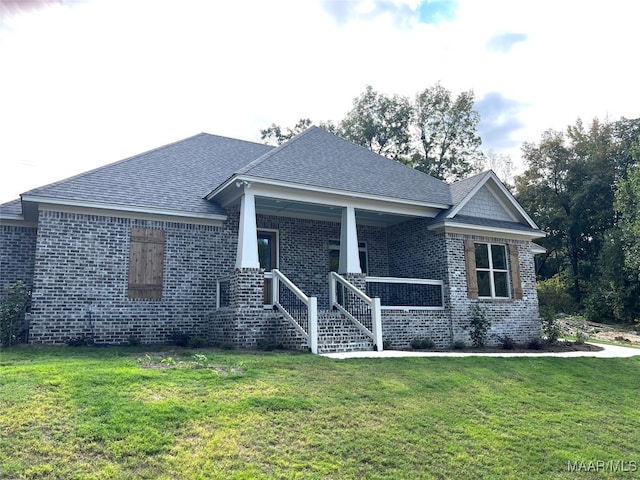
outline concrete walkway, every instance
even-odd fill
[[[612,345],[598,344],[593,344],[603,348],[601,351],[581,351],[559,352],[534,352],[530,353],[514,352],[495,352],[487,353],[465,352],[425,352],[409,351],[387,350],[380,352],[371,351],[357,352],[344,352],[321,354],[325,357],[339,359],[362,358],[388,358],[411,357],[467,357],[476,356],[499,357],[585,357],[612,358],[626,358],[636,356],[640,356],[640,348],[636,348]]]

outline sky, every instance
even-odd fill
[[[0,0],[0,202],[8,201],[33,188],[203,132],[260,142],[260,130],[274,123],[289,127],[301,118],[338,121],[351,109],[352,101],[370,85],[380,93],[413,96],[438,82],[455,95],[467,90],[474,91],[484,151],[511,157],[518,171],[524,168],[519,154],[522,142],[538,142],[547,129],[563,130],[578,120],[634,118],[640,117],[637,70],[637,23],[640,16],[640,2],[625,0],[369,0]]]

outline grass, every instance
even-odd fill
[[[205,350],[161,352],[140,348],[18,348],[0,351],[0,479],[122,479],[385,478],[490,479],[507,478],[631,478],[638,473],[613,470],[640,465],[640,359],[552,358],[422,358],[333,360],[313,355]],[[568,462],[594,462],[590,471],[568,472]],[[628,463],[610,463],[594,472],[597,461]]]

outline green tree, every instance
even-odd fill
[[[640,237],[640,225],[636,222],[640,216],[640,179],[637,175],[639,154],[631,140],[640,133],[640,120],[623,119],[616,122],[601,122],[596,119],[587,127],[579,120],[564,132],[550,131],[544,133],[539,143],[528,143],[523,146],[523,155],[527,165],[526,171],[516,179],[516,197],[548,236],[540,242],[548,249],[537,270],[540,280],[554,279],[559,289],[566,285],[577,306],[584,308],[585,316],[597,321],[628,322],[640,316],[640,247],[637,242]]]
[[[451,92],[437,84],[416,95],[414,103],[399,95],[388,95],[375,91],[372,86],[367,86],[364,92],[353,100],[353,107],[340,122],[321,122],[320,126],[335,134],[389,158],[399,161],[438,178],[449,181],[458,180],[480,170],[484,157],[480,150],[481,140],[477,133],[479,114],[473,110],[474,98],[473,91],[464,92],[454,99]],[[302,119],[293,127],[284,129],[275,123],[261,131],[261,138],[270,144],[278,145],[288,140],[311,125],[311,119]]]
[[[589,128],[585,129],[581,121],[568,128],[566,133],[551,131],[545,132],[539,144],[525,143],[522,150],[528,170],[516,179],[517,198],[528,212],[534,216],[543,230],[548,231],[548,237],[541,242],[547,249],[546,260],[555,254],[558,261],[548,273],[548,278],[567,268],[570,272],[572,295],[577,303],[581,304],[586,285],[593,271],[605,234],[613,225],[614,216],[613,203],[614,166],[612,125],[594,120]]]
[[[363,93],[353,101],[353,107],[338,125],[338,134],[351,141],[367,148],[379,154],[395,160],[405,160],[410,150],[410,144],[409,125],[411,117],[411,105],[406,98],[398,95],[388,96],[376,91],[369,85]]]
[[[480,120],[480,114],[473,110],[474,96],[472,91],[463,92],[454,99],[450,91],[437,84],[417,94],[414,102],[412,122],[418,133],[418,145],[412,159],[416,168],[437,178],[450,181],[464,178],[477,169],[484,156],[480,150],[481,140],[477,133],[477,127]]]
[[[622,234],[622,240],[624,255],[624,263],[629,275],[637,281],[640,281],[640,136],[637,141],[631,148],[631,155],[636,163],[628,168],[626,178],[622,178],[618,189],[616,193],[616,199],[615,206],[618,212],[619,218],[619,223]]]
[[[261,138],[266,144],[277,146],[289,140],[300,133],[301,133],[312,125],[312,121],[307,118],[302,118],[291,128],[288,127],[285,133],[279,125],[273,123],[268,127],[266,129],[260,130]]]

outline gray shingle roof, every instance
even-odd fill
[[[311,127],[290,141],[266,153],[236,172],[266,179],[283,181],[336,190],[389,197],[441,205],[451,205],[449,186],[445,183],[418,171],[374,153],[317,127]]]
[[[485,171],[471,177],[456,182],[450,185],[451,197],[453,206],[457,205],[464,200],[475,187],[488,175],[490,175],[490,171]]]
[[[214,202],[203,200],[204,196],[243,166],[274,148],[261,144],[202,133],[197,135],[61,181],[28,191],[23,195],[30,195],[135,207],[162,209],[200,214],[226,214],[225,210]]]
[[[0,205],[0,215],[22,215],[21,201],[20,199],[15,199]]]

